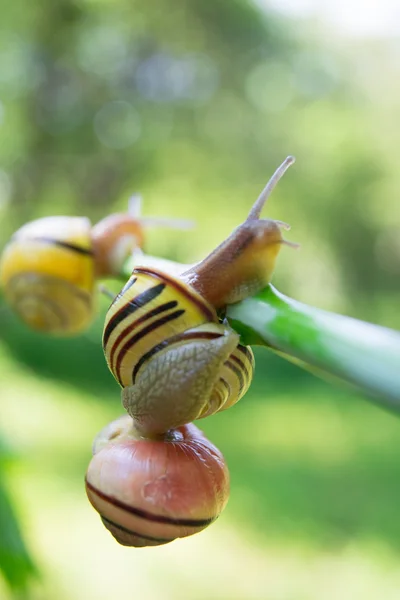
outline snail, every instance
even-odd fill
[[[122,388],[122,402],[129,415],[134,419],[136,428],[145,436],[158,435],[230,407],[243,397],[251,383],[254,367],[254,358],[251,349],[240,344],[239,337],[222,318],[227,305],[238,301],[262,289],[270,280],[281,244],[295,245],[282,238],[281,229],[290,227],[281,221],[260,219],[260,213],[273,188],[295,159],[288,157],[276,171],[255,203],[244,223],[235,229],[233,233],[205,259],[176,277],[153,268],[136,266],[129,280],[110,306],[106,316],[103,337],[103,347],[108,366]]]
[[[84,217],[55,216],[42,218],[26,224],[17,231],[3,252],[0,267],[0,281],[6,300],[28,326],[42,332],[60,335],[74,335],[86,329],[94,317],[96,283],[99,278],[118,276],[122,263],[135,248],[141,248],[143,243],[143,226],[147,224],[160,224],[182,227],[188,226],[187,222],[176,220],[139,217],[140,198],[136,196],[131,199],[129,212],[110,215],[92,227],[90,221]]]
[[[227,503],[229,495],[229,475],[223,456],[215,446],[205,438],[201,431],[193,424],[185,425],[157,439],[142,439],[136,430],[134,422],[127,414],[104,427],[94,442],[93,455],[85,479],[87,495],[94,508],[98,511],[105,526],[121,545],[139,547],[160,545],[197,533],[215,521]]]
[[[131,277],[113,301],[106,315],[103,337],[103,346],[108,366],[122,388],[122,402],[128,414],[107,426],[95,440],[92,459],[86,475],[86,489],[89,500],[100,515],[105,526],[121,544],[138,547],[165,544],[176,538],[194,534],[209,525],[223,510],[229,496],[229,475],[222,455],[191,422],[232,406],[246,393],[253,375],[254,359],[251,348],[240,344],[239,336],[223,318],[226,305],[239,301],[265,286],[271,277],[281,244],[295,245],[282,239],[281,228],[289,227],[280,221],[260,220],[260,213],[273,188],[294,159],[289,156],[271,178],[242,225],[204,260],[176,276],[151,266],[135,266]]]

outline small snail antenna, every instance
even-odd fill
[[[99,284],[98,287],[99,292],[103,294],[105,296],[113,301],[117,295],[114,293],[110,290],[104,285],[103,284]]]
[[[280,243],[291,247],[295,249],[299,249],[301,247],[299,243],[294,242],[283,239],[282,239]]]
[[[292,156],[288,156],[283,162],[276,170],[272,176],[256,201],[251,210],[246,220],[254,220],[259,219],[262,210],[272,191],[289,167],[295,162],[295,158]]]
[[[141,224],[147,226],[165,227],[175,229],[179,229],[183,230],[192,229],[195,225],[194,221],[190,220],[174,218],[166,217],[141,217],[140,220]]]
[[[128,204],[128,213],[133,219],[137,219],[142,225],[147,226],[165,227],[184,230],[193,228],[195,224],[192,220],[164,217],[153,217],[149,216],[143,217],[141,216],[142,202],[142,196],[139,194],[133,194],[130,198]]]
[[[140,218],[142,206],[142,196],[139,194],[134,194],[129,198],[128,205],[128,214],[133,218]]]

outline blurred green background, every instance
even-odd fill
[[[293,224],[288,238],[301,244],[301,250],[284,249],[273,281],[279,290],[307,303],[399,329],[400,222],[398,149],[400,144],[399,38],[395,34],[365,37],[346,34],[313,16],[283,15],[246,0],[39,0],[2,3],[0,31],[0,247],[27,220],[51,214],[87,215],[94,222],[110,212],[124,210],[131,193],[140,192],[144,198],[144,214],[195,219],[196,233],[149,229],[145,251],[187,263],[201,258],[241,222],[274,169],[290,153],[298,159],[272,196],[266,214]],[[256,352],[257,366],[253,388],[236,408],[199,424],[226,456],[231,472],[231,500],[218,522],[200,535],[155,549],[134,550],[118,547],[86,500],[83,479],[96,432],[122,412],[117,386],[108,371],[99,344],[106,301],[99,300],[99,317],[87,334],[72,340],[52,340],[26,330],[3,303],[0,308],[0,569],[0,599],[14,593],[25,600],[103,600],[113,597],[152,599],[376,600],[400,598],[400,552],[400,421],[353,393],[319,381],[262,349]],[[16,515],[24,541],[17,535]]]

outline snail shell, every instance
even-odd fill
[[[136,268],[132,276],[111,306],[106,317],[103,339],[103,346],[108,366],[123,389],[122,394],[124,406],[145,434],[161,433],[197,419],[205,417],[232,406],[246,393],[253,375],[254,359],[251,349],[239,344],[239,336],[228,326],[221,323],[214,308],[194,290],[179,279],[150,268]]]
[[[77,217],[47,217],[27,224],[17,231],[5,249],[1,261],[0,280],[6,299],[23,321],[35,330],[60,334],[74,334],[85,328],[92,319],[94,308],[94,284],[93,253],[90,235],[91,226],[88,219]]]
[[[229,495],[229,475],[222,453],[192,424],[183,426],[158,439],[141,439],[132,420],[127,414],[105,427],[96,439],[93,450],[94,454],[86,475],[86,491],[91,504],[99,512],[105,526],[121,545],[139,547],[161,545],[199,532],[215,521],[227,503]]]

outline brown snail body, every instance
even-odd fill
[[[288,230],[290,226],[283,222],[269,219],[260,219],[261,212],[272,190],[294,160],[290,155],[275,172],[253,206],[246,220],[233,231],[231,235],[203,260],[182,274],[181,278],[217,309],[223,309],[226,305],[235,303],[255,293],[267,285],[271,279],[278,254],[283,244],[297,247],[297,245],[282,238],[281,228]]]

